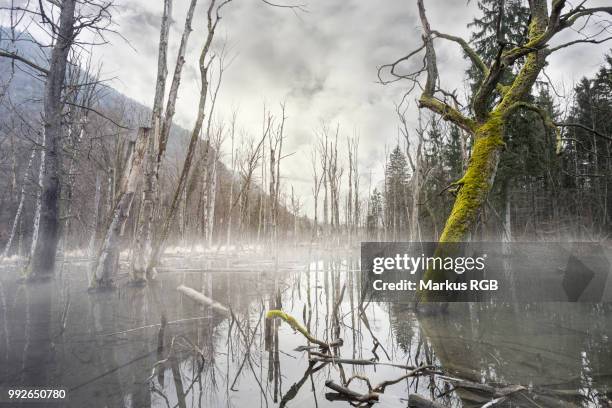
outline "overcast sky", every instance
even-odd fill
[[[237,109],[239,126],[246,133],[256,136],[260,134],[263,103],[278,112],[279,102],[286,101],[287,111],[286,153],[297,153],[281,162],[284,190],[289,191],[292,184],[305,203],[308,213],[312,210],[310,151],[315,140],[315,132],[323,121],[333,124],[339,123],[343,140],[354,133],[360,136],[359,168],[363,194],[367,193],[370,171],[374,184],[381,179],[385,146],[394,145],[397,139],[397,122],[393,106],[405,89],[406,84],[398,83],[385,86],[376,83],[376,67],[402,56],[418,44],[420,35],[415,1],[307,0],[307,13],[294,13],[286,9],[271,7],[258,0],[235,0],[224,8],[217,36],[217,46],[226,43],[233,61],[225,74],[219,97],[217,115],[226,119]],[[108,77],[117,77],[113,84],[118,90],[146,105],[152,105],[154,87],[162,0],[117,0],[114,18],[117,28],[130,44],[115,37],[112,44],[96,49],[96,57],[104,62],[104,71]],[[204,39],[206,0],[199,0],[175,119],[183,127],[191,129],[196,112],[199,84],[197,58]],[[572,84],[584,75],[590,75],[601,63],[606,47],[586,45],[567,50],[553,57],[547,72],[559,89],[571,90]],[[474,0],[468,5],[465,0],[428,0],[426,4],[432,28],[448,33],[467,36],[467,25],[477,13]],[[464,90],[463,74],[466,66],[456,45],[437,41],[436,46],[442,82],[449,89]],[[174,0],[169,59],[169,68],[171,73],[189,0]],[[415,109],[411,109],[411,121],[415,118]],[[607,3],[592,1],[593,5]],[[228,161],[228,147],[224,161]]]

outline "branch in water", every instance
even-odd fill
[[[316,344],[323,349],[329,349],[332,345],[321,340],[317,339],[313,336],[292,316],[280,310],[269,310],[266,315],[267,319],[277,318],[281,318],[295,330],[299,332],[310,342]],[[341,345],[342,343],[340,339],[336,340],[333,345]]]

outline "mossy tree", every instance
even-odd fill
[[[465,241],[475,225],[495,179],[501,153],[505,146],[505,128],[511,115],[518,110],[535,111],[541,118],[546,127],[560,138],[560,127],[565,125],[554,122],[537,101],[529,102],[528,96],[552,53],[574,46],[579,46],[590,43],[599,43],[612,39],[604,34],[590,36],[585,33],[596,21],[595,15],[612,14],[612,7],[588,7],[585,0],[572,9],[565,0],[553,0],[549,8],[547,0],[529,0],[529,26],[521,44],[514,44],[506,40],[501,29],[497,30],[497,51],[494,58],[488,63],[462,38],[433,30],[428,20],[423,0],[416,0],[423,32],[421,45],[414,51],[379,69],[379,76],[383,84],[405,79],[413,83],[412,89],[422,89],[418,105],[434,112],[470,134],[473,140],[471,157],[464,175],[453,184],[458,194],[439,240],[443,244]],[[437,38],[457,43],[471,62],[482,74],[482,79],[468,97],[469,107],[462,108],[456,95],[440,87],[437,61],[434,43]],[[425,51],[422,68],[410,73],[399,72],[403,64]],[[563,43],[553,42],[558,33],[576,30],[580,36],[576,39]],[[445,277],[441,272],[431,270],[425,275],[425,279],[440,280]],[[442,255],[454,245],[439,245],[437,254]],[[509,69],[517,73],[511,80],[505,81],[505,74]],[[502,27],[503,13],[499,13],[500,22],[497,27]],[[424,73],[425,79],[424,84],[419,81]],[[383,75],[390,75],[392,79],[383,79]]]

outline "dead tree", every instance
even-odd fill
[[[40,181],[40,204],[37,208],[35,233],[30,259],[24,271],[25,277],[29,280],[35,280],[39,278],[47,278],[53,275],[59,238],[59,215],[61,152],[64,129],[62,123],[64,103],[63,94],[68,62],[68,56],[80,33],[85,30],[91,30],[101,35],[110,21],[109,10],[113,3],[99,2],[92,0],[79,1],[73,0],[65,0],[60,3],[54,3],[50,6],[45,2],[40,2],[35,6],[28,3],[23,10],[27,16],[22,23],[27,30],[28,21],[40,19],[45,27],[43,31],[51,32],[49,44],[37,44],[43,47],[51,47],[50,58],[47,68],[9,50],[0,49],[0,57],[10,58],[42,76],[46,76],[43,97],[43,128],[45,153],[42,158]]]
[[[140,207],[134,238],[134,252],[131,263],[130,274],[130,280],[135,283],[140,283],[146,281],[147,274],[146,273],[147,260],[151,250],[150,246],[154,213],[154,209],[157,193],[157,184],[155,172],[155,137],[151,137],[148,141],[144,166],[144,180]]]
[[[75,38],[75,12],[76,0],[66,0],[61,3],[59,24],[51,23],[58,32],[51,53],[43,98],[44,111],[43,116],[43,146],[45,153],[41,155],[40,194],[41,198],[37,210],[36,218],[37,222],[35,239],[32,246],[31,257],[25,273],[29,279],[44,278],[52,275],[55,267],[55,259],[59,236],[59,197],[60,143],[62,135],[62,92],[65,78],[68,55]],[[46,12],[41,8],[41,14]]]
[[[262,136],[257,145],[251,142],[251,145],[244,154],[243,163],[240,164],[241,168],[240,172],[241,178],[241,187],[234,198],[230,199],[230,205],[227,213],[231,215],[234,209],[239,203],[243,203],[244,207],[248,205],[248,200],[244,197],[248,194],[253,179],[254,173],[261,159],[265,141],[269,134],[272,123],[272,118],[268,116],[268,125],[264,130]],[[228,224],[228,239],[227,244],[229,245],[229,231],[230,226]],[[234,196],[231,192],[230,197]],[[238,215],[242,217],[242,213]],[[230,220],[228,215],[228,217],[228,223]]]
[[[135,142],[130,142],[128,163],[120,182],[117,193],[117,203],[113,211],[113,215],[97,258],[92,267],[89,285],[90,289],[105,289],[114,287],[114,280],[118,267],[121,246],[120,241],[126,220],[129,216],[133,200],[139,181],[142,176],[142,168],[147,150],[150,128],[140,128]]]
[[[98,228],[99,226],[99,219],[101,192],[101,177],[98,171],[96,173],[95,193],[94,198],[94,211],[92,215],[92,220],[90,220],[90,230],[89,228],[90,239],[88,247],[88,256],[93,259],[95,255],[95,248]]]
[[[453,184],[457,189],[457,197],[440,238],[441,243],[464,241],[473,229],[494,182],[501,152],[505,144],[504,129],[509,117],[518,110],[528,110],[538,113],[546,127],[555,133],[560,147],[560,128],[569,125],[554,122],[543,108],[527,101],[527,97],[551,54],[575,45],[604,42],[612,39],[604,30],[597,31],[595,35],[588,35],[583,30],[595,20],[591,17],[598,13],[612,14],[612,6],[588,7],[585,0],[575,7],[569,7],[566,0],[554,0],[549,8],[547,0],[529,0],[530,23],[523,40],[518,44],[508,44],[500,28],[497,33],[499,46],[495,57],[488,66],[464,39],[434,30],[430,27],[423,0],[416,0],[423,31],[421,46],[395,62],[382,66],[379,70],[379,77],[384,84],[399,79],[412,81],[414,90],[417,86],[422,90],[419,100],[419,105],[439,115],[469,133],[473,139],[472,153],[464,176]],[[456,109],[451,101],[457,99],[453,93],[439,88],[439,76],[434,42],[438,39],[453,42],[460,46],[464,54],[484,76],[473,95],[467,98],[471,103],[469,111]],[[423,67],[411,73],[398,73],[399,66],[422,52],[425,53]],[[583,33],[582,37],[552,46],[550,41],[562,33],[573,29]],[[510,83],[503,83],[504,74],[509,68],[519,72]],[[436,280],[444,277],[432,270],[424,278]],[[382,79],[384,73],[390,74],[393,79]],[[425,84],[419,83],[419,79],[424,72]],[[439,251],[449,246],[440,244]]]
[[[73,203],[77,181],[77,170],[80,164],[82,151],[81,146],[86,136],[86,128],[88,124],[90,111],[97,101],[98,96],[97,91],[99,87],[100,67],[94,72],[90,57],[83,66],[79,54],[71,58],[65,94],[65,102],[68,107],[65,117],[67,132],[67,137],[63,138],[62,149],[64,153],[62,180],[63,182],[61,188],[62,192],[63,208],[62,218],[64,222],[61,233],[61,253],[64,254],[69,245],[72,221],[75,216]]]
[[[358,164],[359,164],[358,156],[359,146],[359,137],[357,136],[353,138],[353,142],[352,145],[353,151],[352,155],[354,160],[353,171],[353,227],[356,235],[359,233],[360,216],[361,209],[359,193],[359,182],[360,180]]]
[[[1,260],[7,257],[9,253],[11,247],[20,221],[23,210],[25,199],[27,182],[29,173],[32,166],[32,163],[36,153],[36,149],[32,149],[24,174],[22,185],[19,197],[19,201],[16,213],[13,222],[10,234],[8,239],[6,243],[0,259]]]
[[[234,177],[236,161],[236,155],[234,149],[235,136],[236,124],[236,113],[234,113],[231,124],[230,133],[231,142],[230,149],[231,158],[230,193],[230,203],[234,203],[234,192],[235,182]],[[227,217],[226,244],[229,247],[231,240],[232,216],[232,212],[233,208],[230,206]]]
[[[412,205],[406,209],[409,221],[409,241],[417,241],[420,237],[420,225],[419,221],[421,200],[420,194],[423,187],[425,170],[423,167],[423,151],[424,135],[425,131],[422,125],[421,110],[419,110],[418,123],[418,128],[416,129],[417,143],[415,150],[411,148],[410,134],[406,117],[408,107],[401,104],[396,104],[396,111],[400,123],[399,130],[405,141],[405,148],[411,172],[411,177],[409,181],[410,195],[407,200]]]
[[[223,141],[223,133],[221,127],[217,132],[212,144],[213,154],[208,153],[209,171],[209,175],[207,185],[207,197],[205,210],[206,214],[205,242],[211,247],[212,244],[214,230],[215,212],[215,206],[218,187],[218,165],[220,157],[221,146]]]
[[[139,282],[147,280],[147,266],[150,260],[152,247],[154,216],[156,209],[159,205],[158,198],[159,173],[165,152],[176,105],[183,67],[185,62],[185,53],[189,37],[192,30],[191,24],[197,0],[191,0],[186,16],[184,29],[182,34],[164,116],[162,120],[167,73],[167,52],[172,10],[172,0],[164,0],[164,5],[160,33],[156,87],[152,112],[151,125],[154,131],[154,136],[149,142],[145,175],[145,182],[142,194],[142,202],[134,240],[134,257],[132,263],[130,279]]]
[[[270,174],[269,185],[270,209],[269,219],[270,225],[270,244],[273,245],[276,241],[276,209],[278,205],[276,189],[276,184],[275,162],[277,158],[276,146],[273,142],[270,136],[269,143],[270,148],[269,155],[269,170]]]
[[[202,192],[201,199],[204,211],[202,223],[204,240],[209,246],[212,245],[212,236],[214,225],[214,210],[216,197],[217,183],[217,163],[219,159],[221,146],[223,139],[224,130],[221,124],[213,134],[211,130],[213,115],[225,68],[223,55],[218,58],[218,74],[215,87],[211,92],[211,107],[208,115],[206,133],[206,138],[204,142],[203,159],[205,166],[204,171],[205,177],[203,177],[204,183],[202,187]],[[235,116],[234,116],[232,125],[235,130]]]
[[[327,181],[329,185],[331,218],[331,227],[333,232],[337,234],[340,229],[340,180],[342,176],[343,169],[338,166],[338,149],[339,123],[336,128],[335,138],[329,142],[329,147],[325,149],[327,158],[326,161],[327,177]]]
[[[262,233],[264,237],[266,233],[266,200],[264,194],[260,194],[259,200],[258,215],[257,237],[256,238],[257,242],[261,242]],[[260,181],[262,187],[266,185],[266,168],[265,164],[267,159],[266,154],[265,148],[262,149],[261,170],[261,177]]]
[[[298,224],[300,216],[300,212],[303,206],[301,202],[299,197],[295,195],[293,186],[291,186],[291,193],[290,200],[291,210],[293,217],[293,232],[295,243],[297,246],[298,236]]]
[[[146,270],[152,271],[159,261],[160,256],[170,231],[178,205],[188,177],[199,136],[201,132],[206,110],[206,103],[208,95],[209,77],[209,70],[212,59],[209,54],[215,31],[221,18],[220,14],[221,8],[232,0],[225,0],[217,4],[216,0],[211,0],[207,13],[207,35],[202,50],[200,54],[199,63],[201,86],[197,113],[193,129],[192,130],[186,156],[174,195],[160,230],[156,237],[152,247],[151,257]]]
[[[280,165],[284,134],[285,121],[287,118],[285,115],[285,105],[281,103],[281,120],[275,132],[269,131],[269,141],[270,149],[269,166],[270,176],[269,185],[270,207],[270,214],[269,218],[270,224],[270,237],[272,246],[276,244],[278,237],[278,219],[280,200]]]
[[[348,175],[347,212],[346,217],[347,231],[349,242],[358,231],[359,223],[359,184],[358,161],[358,152],[359,138],[355,136],[353,137],[347,137],[348,163],[349,164]]]
[[[348,190],[346,202],[346,219],[347,239],[350,244],[352,237],[353,206],[352,199],[352,193],[353,183],[352,185],[353,169],[354,163],[352,154],[353,154],[351,143],[351,138],[347,137],[348,166]]]
[[[313,241],[317,239],[319,234],[318,233],[319,224],[318,217],[318,204],[320,192],[324,177],[326,173],[322,173],[320,177],[317,172],[317,149],[318,148],[314,147],[311,153],[311,162],[313,174],[313,185],[312,192],[313,194],[314,208],[313,229],[311,239]]]
[[[40,231],[40,224],[43,204],[42,197],[44,176],[46,172],[45,169],[47,144],[44,129],[41,137],[40,164],[38,174],[38,179],[36,187],[36,191],[35,210],[34,215],[32,236],[28,264],[32,261],[36,250]]]
[[[249,223],[250,219],[249,215],[251,187],[253,183],[253,176],[261,158],[261,143],[256,150],[254,139],[250,139],[247,143],[243,142],[243,149],[240,155],[239,166],[239,172],[241,180],[241,184],[244,191],[241,196],[240,205],[240,214],[239,219],[242,238],[248,236]]]
[[[321,163],[322,175],[322,180],[324,193],[323,206],[323,230],[325,236],[328,232],[327,230],[329,222],[329,196],[328,191],[329,187],[328,178],[328,135],[327,128],[324,124],[323,126],[319,142],[320,148]]]
[[[167,51],[171,18],[172,0],[164,0],[164,10],[161,23],[158,57],[158,68],[156,86],[151,124],[155,132],[155,137],[150,140],[152,145],[149,149],[145,186],[142,198],[143,202],[135,237],[135,259],[132,266],[131,279],[135,281],[141,281],[154,276],[151,269],[147,267],[152,261],[153,252],[152,243],[155,232],[153,228],[155,218],[155,214],[159,212],[159,177],[161,166],[165,153],[176,108],[176,102],[181,81],[183,68],[185,63],[185,56],[189,38],[192,31],[192,23],[195,10],[198,0],[191,0],[188,9],[176,59],[172,80],[167,98],[165,110],[162,110],[167,74]]]
[[[164,0],[164,4],[161,25],[159,46],[156,85],[153,108],[152,111],[151,126],[154,131],[155,139],[160,137],[159,133],[161,125],[161,121],[167,73],[167,52],[169,37],[169,31],[171,22],[172,6],[172,0]]]

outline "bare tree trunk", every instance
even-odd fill
[[[11,149],[11,187],[10,196],[12,202],[16,202],[17,198],[16,196],[17,192],[17,165],[16,150],[15,145],[14,136],[13,132],[10,133]]]
[[[147,278],[147,263],[151,253],[151,249],[152,229],[156,196],[155,163],[155,150],[153,140],[155,139],[149,136],[150,128],[142,128],[142,132],[146,133],[147,147],[145,163],[144,182],[141,204],[134,240],[135,242],[131,268],[130,269],[130,281],[137,284],[145,282]]]
[[[359,234],[360,209],[359,196],[359,171],[358,167],[359,161],[358,157],[359,141],[358,135],[355,140],[354,138],[353,144],[354,152],[353,150],[354,165],[353,172],[354,170],[353,180],[354,186],[353,190],[354,196],[354,203],[353,207],[354,219],[354,227],[355,235]]]
[[[130,271],[130,280],[135,283],[141,283],[147,280],[147,266],[151,251],[152,231],[156,204],[158,197],[159,171],[165,145],[164,131],[162,121],[162,111],[165,92],[167,73],[167,53],[173,0],[164,0],[164,5],[160,33],[156,85],[151,122],[154,137],[147,138],[149,144],[147,148],[145,168],[145,178],[141,201],[141,211],[139,211],[134,239],[134,254]],[[179,48],[179,57],[177,61],[177,68],[182,65],[182,59]],[[180,68],[177,78],[180,82]],[[189,22],[190,14],[186,17]],[[175,70],[175,80],[177,75]]]
[[[88,256],[93,259],[95,252],[96,240],[99,223],[99,219],[101,192],[101,178],[99,172],[96,175],[96,181],[94,201],[94,212],[92,216],[92,221],[89,232],[90,236],[90,241],[88,247]]]
[[[214,227],[214,214],[216,198],[217,180],[217,163],[219,159],[221,146],[223,138],[223,128],[222,126],[216,131],[214,141],[211,134],[212,116],[214,112],[215,106],[224,68],[222,59],[220,60],[218,81],[215,90],[212,95],[211,108],[209,114],[206,133],[207,137],[204,153],[205,169],[204,185],[202,187],[202,193],[204,201],[203,233],[204,241],[208,246],[212,246],[212,235]],[[232,121],[235,122],[235,113]],[[233,122],[232,127],[236,126]]]
[[[350,246],[352,238],[352,220],[353,222],[352,206],[353,170],[354,163],[352,154],[353,152],[352,143],[351,139],[347,137],[347,145],[349,166],[348,171],[348,192],[346,206],[346,217],[347,239]]]
[[[42,136],[40,158],[40,163],[36,193],[35,209],[32,237],[29,256],[28,265],[31,263],[38,240],[40,228],[40,223],[42,203],[42,196],[43,182],[45,170],[46,142],[45,132],[43,131]]]
[[[169,30],[171,22],[172,6],[172,0],[164,0],[164,8],[162,17],[158,55],[158,62],[156,84],[152,114],[151,123],[154,130],[156,139],[160,137],[161,121],[163,102],[165,94],[166,77],[168,72],[167,67],[167,52],[169,36]],[[155,143],[156,141],[151,142]]]
[[[282,157],[282,151],[284,135],[285,120],[287,119],[285,115],[285,105],[284,102],[281,106],[281,121],[277,136],[277,141],[278,151],[276,152],[277,156],[276,163],[276,176],[275,180],[276,184],[275,189],[274,221],[274,232],[275,244],[278,240],[279,216],[279,210],[280,188],[280,164]]]
[[[106,224],[110,222],[112,215],[112,211],[114,207],[115,188],[114,187],[114,173],[115,173],[113,168],[109,168],[107,174],[107,186],[105,212],[104,219]]]
[[[44,109],[44,117],[45,153],[41,167],[44,171],[41,175],[42,186],[39,224],[36,238],[32,246],[32,256],[25,272],[26,277],[31,280],[39,278],[51,277],[54,271],[58,241],[59,213],[58,204],[60,185],[59,181],[60,145],[62,134],[62,91],[65,79],[68,54],[74,39],[75,8],[77,0],[64,0],[61,4],[59,20],[59,28],[57,37],[51,53],[51,59],[48,72],[43,99]]]
[[[330,142],[329,147],[329,156],[327,160],[328,180],[329,181],[331,214],[331,227],[333,232],[338,233],[340,226],[340,215],[339,206],[340,194],[339,185],[342,171],[338,167],[337,145],[339,132],[339,125],[337,125],[335,140]]]
[[[316,153],[317,151],[315,146],[312,151],[312,155],[311,160],[313,172],[313,180],[314,184],[312,192],[313,192],[314,206],[314,212],[313,229],[311,239],[312,242],[318,238],[318,204],[320,191],[323,180],[325,175],[324,171],[321,177],[318,176],[317,169],[317,160]]]
[[[135,142],[131,142],[129,148],[130,152],[127,167],[124,172],[118,188],[118,201],[114,209],[112,219],[108,227],[99,255],[92,268],[90,280],[90,289],[105,289],[114,287],[114,280],[118,267],[120,251],[120,241],[125,223],[129,215],[139,179],[141,178],[142,168],[147,149],[149,133],[148,128],[140,128]]]
[[[85,132],[83,123],[79,123],[78,127],[79,127],[77,139],[74,145],[72,148],[74,152],[70,158],[70,165],[68,169],[67,178],[65,199],[66,203],[66,208],[64,216],[65,220],[62,232],[62,242],[60,251],[63,256],[69,244],[68,240],[70,235],[70,228],[72,216],[72,211],[73,191],[76,178],[74,174],[78,158],[77,154],[79,146],[83,138]],[[71,127],[67,132],[71,133]]]
[[[0,260],[7,257],[13,242],[17,228],[19,224],[20,218],[23,211],[25,196],[26,187],[28,174],[31,168],[35,154],[36,150],[32,149],[24,175],[19,199],[19,203],[17,209],[9,237],[1,256],[0,255]]]
[[[258,244],[261,239],[261,235],[263,231],[263,227],[265,220],[265,207],[264,202],[265,196],[264,194],[260,194],[258,214],[257,240]],[[262,149],[261,180],[261,185],[265,187],[265,169],[266,157],[265,152],[266,152],[265,148]]]
[[[235,115],[234,115],[231,126],[231,156],[232,154],[231,163],[230,186],[230,203],[234,203],[234,195],[235,173],[235,154],[234,150],[235,132]],[[229,247],[231,240],[232,216],[232,211],[233,209],[231,205],[228,209],[227,221],[226,240],[226,246]]]
[[[328,137],[327,130],[328,129],[324,128],[322,134],[322,140],[320,141],[321,149],[321,156],[322,178],[324,192],[323,203],[323,232],[326,236],[329,220],[329,198],[328,167]]]
[[[215,9],[216,0],[212,0],[207,12],[208,32],[204,45],[200,54],[199,63],[201,84],[200,95],[195,123],[191,135],[190,142],[187,149],[187,153],[174,195],[161,229],[152,247],[152,252],[150,261],[147,269],[152,271],[159,261],[163,247],[170,231],[179,202],[182,193],[190,171],[193,158],[205,115],[206,101],[207,102],[209,81],[208,75],[210,64],[208,57],[211,44],[214,36],[215,30],[220,19],[219,10],[227,1],[221,4]]]
[[[420,196],[422,185],[421,174],[423,173],[422,164],[422,147],[424,142],[425,130],[422,125],[422,119],[421,110],[419,110],[417,134],[418,141],[414,157],[410,149],[410,141],[406,119],[404,113],[397,108],[397,112],[403,127],[401,129],[406,141],[406,152],[412,171],[412,177],[410,183],[411,193],[412,191],[411,207],[408,214],[410,219],[409,236],[410,241],[416,241],[420,240],[420,226],[419,222],[420,206]]]
[[[510,184],[507,180],[504,187],[505,203],[504,226],[503,241],[510,242],[512,241],[512,231],[511,212],[510,189]]]
[[[209,195],[207,200],[206,211],[207,224],[206,227],[206,241],[209,247],[212,246],[214,227],[215,207],[217,188],[217,169],[218,155],[218,147],[213,158],[211,171]]]
[[[181,38],[174,72],[166,106],[165,115],[161,128],[158,144],[158,149],[156,167],[155,173],[157,178],[159,170],[165,151],[173,119],[182,74],[182,70],[185,62],[185,55],[189,37],[192,30],[191,26],[195,8],[197,4],[197,0],[191,0],[187,13],[183,32]],[[160,47],[162,42],[160,38]],[[161,48],[160,50],[160,58],[161,56]]]
[[[270,218],[271,228],[270,233],[271,245],[274,246],[276,241],[276,208],[278,204],[276,193],[276,186],[277,184],[275,180],[275,166],[276,154],[274,146],[273,148],[271,137],[270,138],[270,180],[269,184],[270,208]]]

